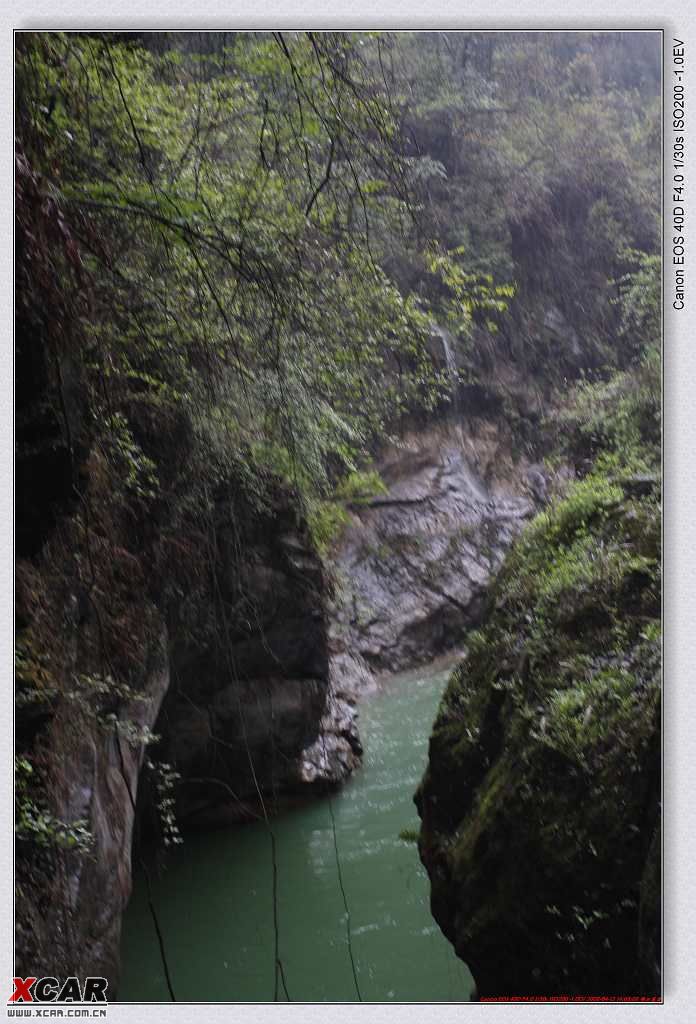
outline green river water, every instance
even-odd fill
[[[357,1001],[347,938],[344,906],[337,869],[331,817],[333,810],[343,883],[350,912],[351,944],[363,1001],[466,1001],[474,985],[470,974],[442,935],[429,910],[429,884],[415,845],[399,839],[400,830],[419,826],[412,797],[425,765],[429,730],[449,671],[421,671],[393,678],[360,704],[360,730],[365,749],[364,768],[330,799],[316,799],[272,819],[277,844],[279,949],[291,1001]],[[273,1001],[274,989],[274,950],[271,847],[266,827],[260,823],[191,835],[167,857],[166,866],[152,881],[153,896],[164,937],[175,995],[179,1001]],[[122,978],[119,1001],[165,1001],[169,998],[142,878],[136,874],[133,895],[124,920],[122,944]]]

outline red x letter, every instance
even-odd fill
[[[14,991],[9,1001],[11,1003],[22,1001],[25,1002],[33,1002],[33,996],[29,989],[37,979],[35,977],[21,978],[13,977]]]

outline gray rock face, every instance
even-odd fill
[[[354,707],[329,685],[328,622],[328,586],[321,562],[312,546],[303,523],[297,521],[290,503],[280,494],[274,507],[261,515],[221,507],[216,529],[217,596],[210,587],[193,596],[182,617],[188,625],[172,646],[173,683],[157,730],[163,734],[164,759],[175,764],[182,777],[177,796],[177,817],[185,828],[256,817],[262,801],[297,792],[310,783],[336,784],[360,763]],[[218,622],[210,623],[211,609],[217,609]]]
[[[471,467],[475,443],[465,455],[462,429],[433,429],[388,450],[379,466],[389,492],[355,508],[331,570],[336,579],[332,598],[323,568],[303,529],[279,503],[271,521],[237,519],[229,525],[222,516],[217,528],[219,580],[227,606],[240,610],[225,632],[206,623],[211,603],[206,594],[198,596],[186,621],[194,642],[177,639],[173,645],[173,684],[157,729],[166,736],[164,759],[175,763],[183,778],[179,790],[177,817],[187,827],[253,817],[259,810],[259,790],[275,797],[311,786],[338,784],[359,766],[362,749],[358,733],[356,700],[376,685],[376,675],[417,665],[462,645],[466,628],[479,622],[490,577],[496,571],[510,542],[534,508],[532,499],[544,482],[540,469],[520,467],[516,477],[484,482]]]
[[[363,750],[357,727],[357,715],[354,702],[337,694],[332,688],[329,694],[326,712],[320,723],[319,733],[315,741],[303,751],[300,760],[300,778],[304,784],[328,783],[334,785],[340,783],[359,766]]]
[[[178,825],[194,827],[258,817],[262,802],[271,812],[276,802],[320,784],[337,784],[358,765],[360,753],[353,705],[330,695],[327,632],[327,588],[322,567],[290,500],[281,493],[263,517],[221,505],[216,526],[215,579],[200,573],[200,584],[169,607],[170,629],[165,628],[163,609],[138,590],[127,591],[125,609],[147,627],[131,639],[139,657],[128,682],[139,699],[112,700],[98,715],[84,703],[65,700],[44,723],[42,737],[55,777],[50,780],[50,811],[65,822],[84,820],[94,839],[89,855],[60,850],[24,856],[17,876],[22,908],[17,918],[17,974],[106,975],[112,999],[118,986],[121,918],[131,890],[131,851],[134,829],[156,819],[151,781],[139,779],[145,748],[136,736],[150,729],[162,738],[148,757],[171,764],[182,776],[176,789]],[[99,637],[96,620],[86,618],[78,596],[66,589],[58,632],[63,639],[61,669],[67,682],[95,670],[85,654],[89,637]],[[113,707],[124,732],[104,727],[103,715]]]
[[[398,671],[462,645],[464,630],[479,622],[489,581],[500,565],[507,547],[535,506],[523,492],[531,487],[521,471],[516,495],[508,496],[485,484],[473,470],[462,448],[461,436],[455,429],[448,437],[424,435],[387,455],[380,468],[389,493],[353,510],[353,519],[342,544],[338,559],[340,600],[332,630],[332,674],[341,678],[344,689],[352,668],[355,688],[361,689],[369,672]],[[350,651],[353,664],[345,665]]]
[[[92,714],[82,713],[79,707],[68,705],[57,714],[48,740],[62,752],[62,773],[54,780],[53,799],[57,812],[64,821],[86,820],[94,840],[88,856],[63,850],[55,853],[55,874],[44,892],[32,889],[23,894],[22,914],[18,921],[16,970],[24,974],[41,971],[63,977],[71,974],[105,976],[109,981],[108,995],[113,998],[118,984],[121,917],[131,893],[131,851],[139,777],[144,755],[143,744],[132,745],[123,737],[102,728]],[[135,729],[152,729],[169,682],[166,629],[161,623],[159,640],[147,654],[139,698],[120,709],[119,718],[132,724]]]
[[[563,314],[557,307],[552,305],[545,312],[542,323],[543,328],[554,341],[563,345],[567,353],[575,360],[580,361],[583,355],[582,345],[576,331],[567,321]]]

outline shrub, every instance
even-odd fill
[[[374,470],[355,470],[342,479],[335,489],[335,497],[339,500],[352,503],[364,503],[378,495],[387,493],[387,488],[378,472]]]

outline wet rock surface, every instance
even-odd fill
[[[273,507],[264,514],[220,509],[215,531],[217,578],[222,607],[234,610],[213,624],[209,618],[216,596],[204,591],[192,600],[186,613],[188,628],[172,645],[173,682],[159,724],[164,759],[175,764],[182,777],[177,794],[177,816],[183,827],[199,827],[258,816],[262,802],[306,788],[308,783],[342,781],[360,762],[354,709],[329,686],[328,619],[329,583],[305,526],[281,494]]]
[[[512,549],[495,582],[487,622],[469,639],[467,656],[451,676],[431,733],[428,768],[415,798],[422,822],[419,850],[430,877],[432,914],[474,975],[481,997],[660,995],[660,513],[658,494],[636,494],[633,483],[599,479],[580,482],[563,502],[551,508]]]
[[[360,765],[363,749],[357,725],[357,711],[353,700],[337,694],[332,690],[329,695],[326,711],[320,722],[318,735],[315,741],[302,752],[299,763],[299,779],[306,784],[322,784],[335,785],[340,783]]]
[[[466,630],[480,621],[490,580],[501,564],[505,551],[535,507],[529,482],[523,474],[506,491],[500,484],[487,485],[472,468],[472,456],[465,451],[461,430],[454,429],[444,434],[434,432],[405,440],[402,447],[391,450],[378,467],[389,492],[353,509],[352,521],[343,539],[337,561],[339,597],[331,629],[332,671],[339,689],[352,687],[359,690],[369,682],[369,673],[392,672],[428,661],[439,654],[462,646]]]
[[[125,551],[107,564],[121,571],[122,591],[111,582],[108,611],[131,626],[122,656],[130,659],[123,672],[135,697],[123,699],[113,694],[96,715],[89,688],[82,699],[68,697],[51,707],[29,702],[20,722],[22,742],[28,745],[39,734],[54,768],[50,782],[51,812],[65,822],[82,822],[93,840],[85,856],[65,849],[44,855],[39,847],[23,860],[17,881],[24,894],[17,922],[17,971],[24,976],[36,973],[35,964],[58,977],[72,974],[107,976],[111,998],[118,986],[121,918],[131,891],[131,852],[134,834],[161,836],[160,799],[152,773],[140,773],[145,757],[180,774],[174,789],[177,825],[186,828],[220,825],[258,817],[264,804],[270,810],[321,782],[338,783],[359,764],[354,707],[344,700],[329,699],[327,589],[324,570],[290,496],[281,487],[263,514],[220,500],[215,528],[215,577],[202,572],[193,577],[196,582],[168,606],[161,592],[158,602],[141,597],[134,601],[131,577],[136,560]],[[63,547],[46,552],[44,567],[23,566],[24,620],[34,629],[44,621],[59,650],[54,658],[68,695],[83,680],[101,680],[101,627],[112,620],[94,613],[88,597],[72,582],[66,567],[57,588],[54,582],[59,557],[70,563]],[[320,755],[302,756],[325,733]],[[145,746],[154,733],[159,742]]]
[[[60,751],[68,749],[71,756],[62,758],[62,770],[53,781],[53,804],[65,822],[85,821],[93,838],[88,856],[62,849],[45,868],[50,877],[31,876],[29,888],[22,890],[23,869],[17,873],[23,897],[22,915],[17,919],[16,970],[26,976],[39,965],[60,977],[69,975],[106,977],[109,982],[109,995],[112,999],[119,981],[121,918],[131,893],[131,853],[139,779],[145,751],[142,744],[132,744],[116,734],[106,732],[94,718],[73,705],[61,709],[53,721],[48,741]],[[151,730],[169,683],[166,629],[160,619],[159,638],[146,653],[138,699],[122,709],[121,716],[135,730]],[[156,620],[156,611],[151,607],[146,610]]]

